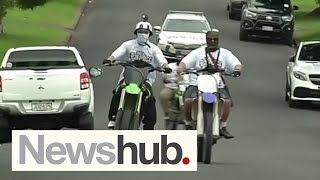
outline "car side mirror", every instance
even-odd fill
[[[293,55],[295,56],[291,56],[289,60],[289,62],[295,62],[295,57],[297,56]]]
[[[161,26],[154,26],[155,33],[158,34],[159,34],[161,30]]]
[[[211,31],[218,32],[219,32],[219,30],[215,28],[214,28],[212,29],[211,30]]]
[[[294,11],[299,10],[299,7],[295,5],[294,4],[293,9]]]
[[[90,77],[97,77],[102,75],[102,70],[99,68],[91,67],[89,70]]]

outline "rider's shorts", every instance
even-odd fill
[[[184,94],[184,99],[189,98],[195,98],[197,95],[198,90],[197,86],[194,86],[190,85],[186,90]],[[223,99],[230,99],[231,101],[231,96],[229,91],[226,86],[225,88],[219,88],[218,91]]]

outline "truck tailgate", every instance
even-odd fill
[[[80,98],[80,69],[52,69],[44,71],[23,70],[1,71],[2,83],[2,97],[3,101],[11,101],[46,100],[57,100],[62,99],[67,100]]]

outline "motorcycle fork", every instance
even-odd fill
[[[221,108],[222,104],[219,98],[218,99],[216,103],[214,103],[213,108],[213,125],[212,123],[213,135],[215,136],[219,136],[220,124],[220,118]]]
[[[179,92],[178,96],[179,104],[180,107],[184,106],[183,95],[182,96]]]
[[[124,103],[125,99],[124,100],[126,92],[125,88],[122,88],[121,92],[120,103],[119,101],[119,106],[118,110],[123,109],[124,105],[125,101]]]
[[[219,98],[218,101],[218,108],[219,120],[220,120],[222,116],[223,106],[224,100]]]
[[[199,90],[198,93],[198,106],[197,121],[197,131],[198,135],[202,135],[204,132],[204,125],[203,110],[202,94]]]
[[[136,109],[138,114],[140,114],[141,108],[141,103],[143,95],[143,92],[141,91],[138,96],[138,100],[136,104]]]
[[[125,102],[125,98],[126,92],[125,88],[122,88],[121,93],[120,99],[119,106],[118,110],[123,109]],[[136,104],[136,109],[139,114],[141,109],[141,104],[143,93],[144,92],[140,92],[138,96],[138,102]]]
[[[180,109],[183,105],[184,107],[183,95],[180,91],[176,91],[174,94],[174,100],[176,104],[177,102],[178,106],[177,108]]]

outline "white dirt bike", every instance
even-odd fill
[[[219,133],[220,127],[220,118],[221,114],[222,100],[218,92],[218,88],[223,84],[223,80],[220,75],[234,76],[232,74],[228,74],[224,72],[220,73],[215,70],[198,70],[190,69],[185,72],[188,74],[194,74],[198,76],[197,83],[198,81],[198,90],[196,98],[193,98],[192,107],[192,129],[196,129],[198,133],[198,161],[207,164],[211,164],[212,146],[221,138]]]

